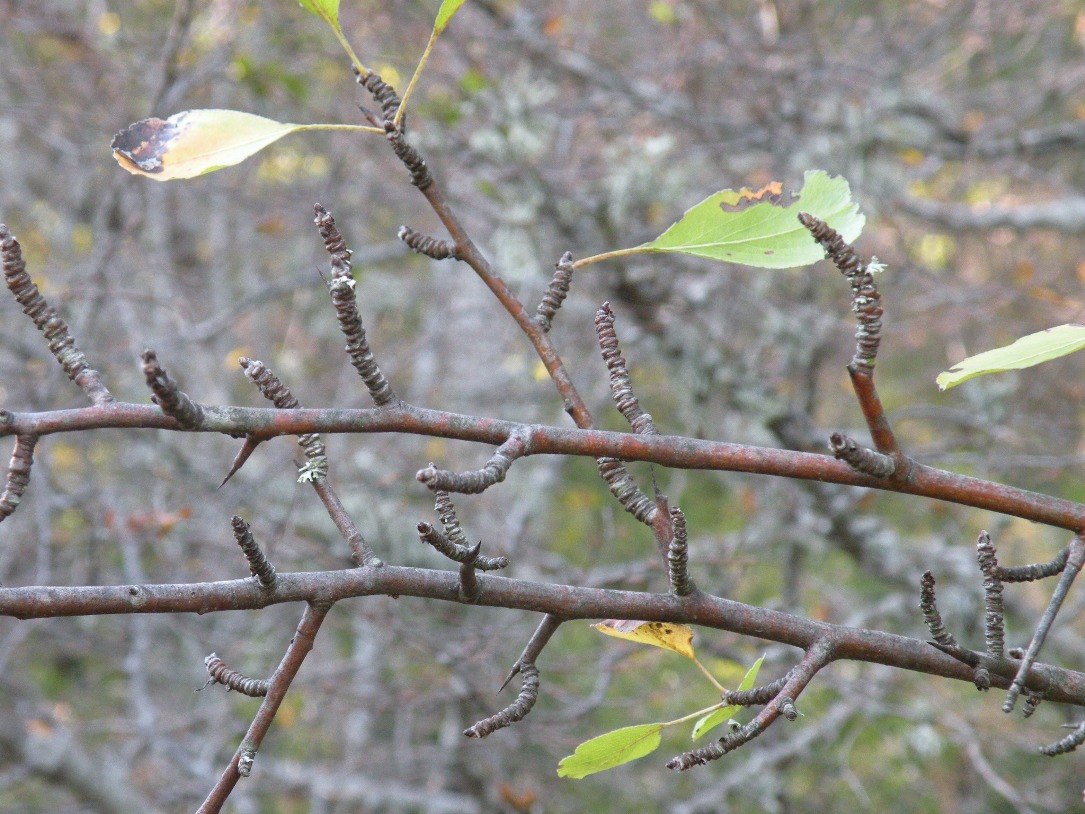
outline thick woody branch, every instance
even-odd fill
[[[973,683],[973,668],[918,639],[824,623],[768,609],[758,608],[700,592],[687,597],[539,583],[487,575],[477,577],[483,592],[478,605],[550,614],[563,620],[612,618],[682,623],[723,630],[806,649],[821,638],[832,637],[835,658],[877,663]],[[287,602],[326,601],[377,595],[423,598],[459,602],[459,577],[453,572],[386,565],[380,568],[298,573],[278,573],[275,588],[264,591],[250,579],[169,585],[131,585],[88,587],[0,587],[0,615],[26,619],[104,614],[206,612],[258,609]],[[1024,685],[1052,702],[1085,706],[1085,674],[1037,663],[1028,673]],[[977,655],[977,662],[989,668],[993,686],[1008,688],[1017,670],[1017,662]]]
[[[525,424],[401,405],[380,409],[316,409],[276,410],[205,405],[200,431],[267,438],[308,433],[405,433],[498,445],[518,430],[531,433],[531,454],[580,455],[595,458],[608,455],[624,461],[644,461],[675,468],[741,472],[850,485],[914,495],[978,508],[1074,531],[1085,528],[1085,504],[909,462],[907,478],[878,479],[856,472],[852,467],[827,455],[674,436],[647,436],[590,429],[571,429]],[[178,424],[155,407],[115,402],[107,408],[94,407],[38,413],[5,412],[6,420],[0,421],[0,435],[48,435],[54,433],[106,428],[178,429]]]

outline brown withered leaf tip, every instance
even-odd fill
[[[111,148],[116,158],[122,165],[131,164],[140,171],[147,173],[159,173],[163,171],[162,157],[168,151],[169,145],[178,133],[180,121],[174,116],[170,121],[157,118],[148,118],[135,123],[121,131],[112,139]]]
[[[782,184],[777,181],[769,184],[756,192],[744,187],[739,192],[739,200],[735,203],[720,202],[720,206],[723,211],[730,212],[738,212],[760,203],[769,203],[775,206],[787,206],[783,199]]]

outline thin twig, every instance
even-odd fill
[[[198,810],[196,814],[217,814],[242,776],[248,776],[254,758],[294,678],[312,647],[320,627],[332,605],[309,602],[296,631],[276,671],[270,678],[267,693],[243,740],[217,783]]]
[[[71,380],[82,389],[92,404],[99,406],[113,403],[115,399],[104,384],[98,371],[89,367],[86,357],[77,346],[68,326],[53,306],[49,305],[27,272],[20,245],[6,225],[0,223],[0,259],[6,284],[25,314],[29,317],[48,342],[49,350]]]
[[[1076,577],[1085,563],[1085,539],[1078,534],[1070,544],[1067,562],[1049,603],[1036,628],[1017,673],[1008,691],[1002,707],[1004,712],[1012,712],[1018,696],[1024,688],[1030,670],[1045,640],[1051,626]]]

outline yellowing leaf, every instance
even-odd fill
[[[574,754],[566,757],[559,763],[558,776],[578,779],[626,763],[655,751],[660,745],[660,733],[666,724],[657,723],[628,727],[610,732],[592,739],[579,745]]]
[[[341,124],[310,124],[302,125],[283,123],[240,111],[208,109],[184,111],[166,119],[150,118],[132,124],[114,137],[111,146],[115,160],[128,172],[161,181],[191,178],[237,164],[284,136],[299,131],[324,130],[375,131],[370,127]]]
[[[693,630],[687,626],[670,623],[622,620],[606,620],[592,626],[603,634],[617,638],[668,649],[695,661],[695,656],[692,644]]]
[[[938,376],[936,382],[941,390],[946,390],[971,378],[989,373],[1028,368],[1072,353],[1085,347],[1085,325],[1066,324],[1022,337],[1009,345],[991,350],[966,358]]]
[[[443,0],[438,12],[434,26],[433,35],[436,36],[443,32],[443,31],[457,11],[463,6],[466,0]]]
[[[282,137],[304,127],[300,125],[282,123],[244,112],[212,109],[183,111],[166,119],[150,118],[134,123],[114,137],[111,147],[116,160],[128,172],[159,180],[187,179],[237,164]]]

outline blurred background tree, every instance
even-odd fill
[[[858,249],[888,264],[880,283],[887,311],[878,385],[904,449],[920,461],[1082,501],[1082,358],[937,393],[934,375],[967,355],[1082,315],[1085,272],[1085,10],[1068,1],[635,0],[618,4],[470,0],[442,39],[412,106],[411,132],[487,253],[526,302],[536,302],[564,250],[580,256],[645,242],[711,191],[781,180],[795,187],[810,167],[846,176],[869,219]],[[136,119],[202,107],[234,108],[292,122],[357,121],[358,91],[334,40],[294,3],[0,0],[0,214],[22,241],[31,271],[120,398],[146,400],[138,354],[150,346],[196,400],[263,406],[235,363],[244,354],[271,363],[306,406],[365,406],[316,271],[326,261],[311,222],[315,200],[331,209],[353,249],[369,336],[397,390],[418,405],[561,425],[568,421],[530,346],[466,270],[410,254],[394,237],[399,224],[436,229],[393,157],[375,139],[320,133],[288,138],[242,166],[183,184],[152,184],[119,171],[107,149],[112,134]],[[295,685],[259,759],[259,782],[242,782],[230,800],[235,812],[519,812],[1064,811],[1081,796],[1078,758],[1041,758],[1034,746],[1058,739],[1068,711],[1047,705],[1025,724],[968,687],[869,665],[835,664],[803,697],[806,717],[705,768],[676,776],[655,757],[580,781],[558,780],[555,764],[578,743],[610,727],[668,718],[715,700],[688,666],[566,624],[543,660],[549,679],[530,719],[479,744],[460,731],[496,706],[493,693],[537,622],[529,615],[374,597],[343,604]],[[242,734],[255,702],[202,685],[209,651],[251,675],[269,674],[296,621],[291,609],[197,617],[111,617],[0,623],[0,809],[18,812],[183,811],[197,806]],[[852,352],[846,287],[830,266],[769,273],[672,258],[634,258],[581,272],[554,331],[578,385],[606,426],[617,429],[591,320],[600,300],[613,302],[641,400],[666,433],[820,450],[831,428],[865,435],[843,367]],[[289,442],[268,443],[227,487],[216,489],[236,449],[218,436],[103,432],[50,438],[37,448],[34,482],[18,515],[0,529],[0,581],[8,585],[204,581],[242,574],[228,520],[242,514],[283,570],[350,566],[325,512],[295,478]],[[960,639],[981,638],[982,601],[972,542],[987,527],[1010,564],[1050,558],[1066,535],[983,512],[816,484],[656,469],[662,488],[688,513],[693,577],[711,592],[831,621],[925,636],[917,604],[919,574],[935,571],[943,612]],[[512,558],[516,575],[603,586],[664,589],[652,539],[606,493],[589,460],[528,459],[497,490],[458,502],[467,535]],[[428,460],[475,468],[479,448],[419,437],[328,437],[333,479],[381,556],[400,565],[438,562],[416,539],[415,522],[433,519],[431,497],[412,477]],[[393,84],[404,85],[431,27],[437,2],[346,0],[343,27],[368,64]],[[11,299],[0,299],[0,406],[33,411],[81,404]],[[1044,658],[1080,669],[1085,647],[1071,631],[1085,604],[1072,596]],[[1044,589],[1008,591],[1010,644],[1022,645],[1047,597]],[[721,670],[762,653],[759,643],[708,631],[697,645]],[[761,677],[772,680],[792,664],[793,650],[772,645]]]

